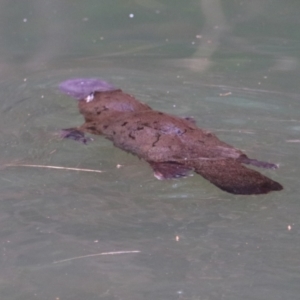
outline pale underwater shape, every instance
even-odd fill
[[[75,79],[70,79],[59,84],[59,88],[62,92],[75,98],[79,100],[85,99],[87,96],[97,91],[102,92],[116,90],[116,88],[112,85],[107,82],[97,78],[73,78]]]

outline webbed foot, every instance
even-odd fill
[[[148,162],[152,168],[154,172],[154,176],[158,179],[160,180],[167,179],[171,179],[184,177],[188,176],[192,168],[188,168],[180,164],[173,162]]]
[[[251,159],[247,157],[242,156],[242,157],[238,160],[244,164],[252,165],[258,167],[269,169],[277,169],[278,167],[278,165],[277,164],[261,161],[255,159]]]
[[[76,141],[78,141],[84,144],[86,144],[94,139],[87,137],[86,137],[84,133],[76,128],[69,128],[67,129],[62,129],[59,134],[61,138],[65,139],[70,139]]]

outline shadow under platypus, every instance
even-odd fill
[[[264,162],[249,158],[241,151],[221,141],[212,133],[197,127],[194,121],[188,118],[182,118],[151,109],[150,107],[104,81],[92,78],[84,78],[80,79],[71,79],[60,84],[61,91],[78,99],[79,112],[84,116],[85,122],[82,126],[63,130],[62,136],[87,143],[87,139],[83,133],[89,133],[97,135],[102,135],[113,142],[116,147],[131,153],[148,162],[154,172],[154,176],[159,179],[167,179],[185,177],[191,170],[199,174],[221,189],[230,193],[247,195],[254,194],[263,194],[272,191],[279,191],[284,188],[278,183],[252,169],[247,168],[243,164],[272,169],[278,168],[275,164]]]

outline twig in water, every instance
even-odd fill
[[[59,263],[73,260],[78,259],[90,257],[100,256],[105,255],[110,255],[127,254],[135,253],[139,253],[142,251],[137,250],[134,250],[130,251],[123,251],[109,252],[105,252],[96,254],[92,254],[88,255],[75,257],[62,260],[52,262],[55,264]]]
[[[65,170],[78,171],[89,172],[102,173],[105,171],[91,169],[87,169],[77,168],[67,167],[57,166],[43,165],[25,164],[5,164],[1,166],[8,167],[23,167],[40,168],[56,169]]]
[[[300,140],[294,139],[296,140],[286,140],[286,142],[291,143],[299,143],[300,141]]]

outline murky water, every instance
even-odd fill
[[[300,37],[298,29],[300,5],[293,1],[254,1],[248,2],[194,1],[115,1],[107,3],[96,1],[38,1],[1,2],[0,91],[1,116],[0,121],[1,161],[0,194],[0,237],[1,249],[0,272],[0,299],[39,299],[82,300],[105,299],[109,300],[174,299],[211,300],[298,299],[300,274],[299,203],[299,146],[300,118],[299,57]],[[284,185],[284,191],[260,196],[235,196],[222,192],[199,176],[170,181],[157,181],[147,164],[113,147],[109,141],[98,136],[87,146],[68,140],[61,141],[56,134],[59,129],[80,125],[82,121],[75,100],[59,93],[57,83],[72,77],[99,77],[107,80],[159,110],[182,116],[193,116],[199,126],[213,131],[223,140],[242,149],[251,157],[278,163],[280,168],[274,171],[261,171]],[[33,167],[33,165],[99,170],[103,173]]]

